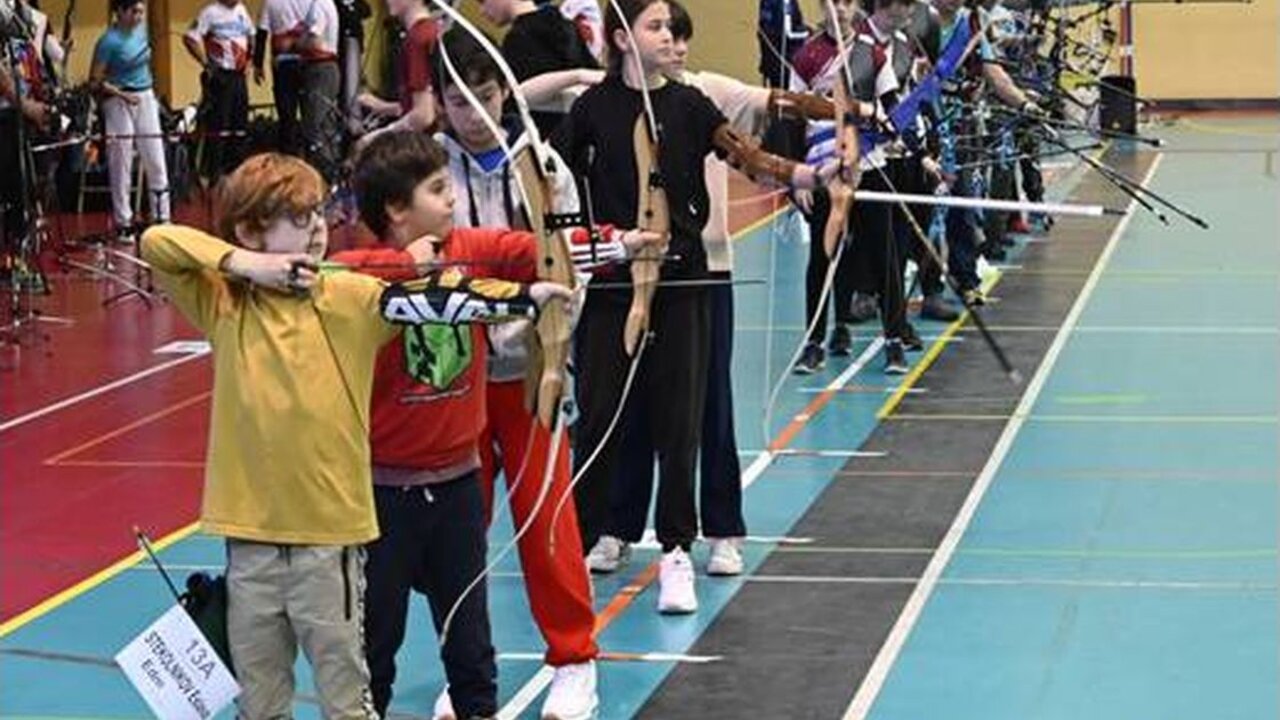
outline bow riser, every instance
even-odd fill
[[[828,187],[830,202],[830,211],[824,229],[824,250],[829,259],[834,257],[840,240],[844,235],[854,196],[854,187],[844,179],[842,171],[834,177]],[[834,88],[834,101],[837,118],[836,151],[842,162],[842,170],[856,171],[859,160],[860,149],[856,129],[849,121],[848,110],[850,106],[845,75],[843,68]]]

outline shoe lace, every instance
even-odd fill
[[[736,544],[728,540],[718,543],[714,550],[717,556],[726,559],[734,559],[740,554]]]
[[[688,554],[681,551],[677,551],[669,555],[665,564],[667,571],[679,575],[692,575],[693,566]]]
[[[593,548],[590,554],[597,557],[606,557],[612,555],[617,554],[618,550],[618,543],[614,538],[605,536],[599,539]]]

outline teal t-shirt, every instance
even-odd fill
[[[94,62],[106,66],[106,81],[118,87],[134,90],[143,90],[153,88],[153,78],[150,66],[151,52],[145,25],[139,25],[129,30],[123,30],[114,26],[109,28],[99,40],[95,49]]]
[[[954,16],[952,23],[941,25],[941,47],[945,48],[950,41],[957,28],[963,23],[969,25],[972,10],[968,8],[959,8]],[[995,60],[996,55],[985,33],[972,53],[986,62]],[[988,23],[986,11],[981,11],[977,24],[979,28],[986,27]]]

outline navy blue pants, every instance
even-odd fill
[[[975,210],[962,208],[950,208],[946,211],[945,222],[945,233],[948,250],[948,261],[949,269],[959,286],[960,292],[978,288],[981,282],[977,274],[978,243],[977,230],[980,221]],[[972,169],[961,171],[961,175],[952,188],[952,194],[957,197],[977,197]]]
[[[486,563],[488,518],[475,471],[449,482],[409,487],[375,485],[375,499],[382,536],[368,546],[365,628],[373,700],[380,717],[385,717],[396,675],[396,655],[403,642],[411,590],[427,596],[437,634],[461,591],[481,572]],[[472,591],[455,616],[441,654],[452,702],[459,717],[490,716],[497,713],[496,663],[488,616],[486,584],[482,582]]]
[[[741,471],[734,426],[731,374],[734,314],[732,286],[728,284],[729,277],[725,275],[726,284],[711,286],[708,291],[710,318],[710,348],[700,446],[699,511],[702,535],[709,538],[729,538],[746,536],[742,507]],[[650,431],[646,412],[628,413],[622,460],[617,467],[617,474],[610,497],[610,534],[629,542],[638,541],[644,532],[653,489],[654,469]]]

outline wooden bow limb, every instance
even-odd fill
[[[522,123],[529,140],[528,147],[517,155],[506,142],[505,134],[492,119],[453,65],[444,43],[440,44],[439,55],[452,80],[500,144],[507,160],[517,170],[512,176],[538,243],[536,275],[539,279],[562,283],[572,289],[576,283],[565,237],[547,228],[545,212],[553,198],[551,180],[554,175],[551,152],[542,140],[511,68],[486,36],[444,0],[433,0],[434,4],[476,40],[493,59],[513,93]],[[552,301],[545,306],[536,326],[535,353],[531,353],[525,388],[536,387],[535,397],[525,399],[538,409],[538,424],[531,425],[529,447],[539,424],[550,430],[550,448],[542,473],[542,484],[527,519],[516,531],[512,538],[461,592],[441,624],[439,640],[441,647],[446,645],[452,623],[464,601],[515,547],[532,526],[548,496],[566,423],[566,413],[559,411],[566,385],[564,373],[568,354],[569,326],[567,305],[562,301]],[[520,475],[511,484],[519,484]]]
[[[528,409],[536,414],[544,428],[554,427],[566,383],[565,370],[569,357],[572,339],[572,325],[567,301],[553,298],[543,310],[535,326],[535,332],[527,335],[529,350],[529,361],[525,379],[525,402]],[[555,282],[570,288],[575,286],[576,278],[569,249],[561,236],[545,227],[545,218],[549,210],[546,203],[553,195],[547,168],[540,168],[530,146],[516,156],[514,167],[516,176],[527,186],[537,188],[526,200],[526,208],[531,228],[537,238],[537,276],[540,280]]]
[[[633,295],[624,330],[623,342],[628,356],[635,356],[637,347],[649,330],[652,304],[661,270],[659,260],[665,255],[669,240],[670,223],[669,208],[658,165],[658,147],[656,135],[651,132],[647,117],[642,115],[636,119],[633,134],[637,166],[638,196],[637,229],[659,233],[663,238],[662,242],[646,245],[637,252],[630,269],[633,287]]]
[[[823,241],[827,259],[834,259],[838,245],[845,235],[859,175],[860,145],[854,121],[859,110],[851,103],[849,91],[851,79],[849,75],[843,32],[836,22],[833,28],[837,40],[839,69],[833,92],[833,99],[836,116],[836,134],[835,139],[836,153],[840,163],[840,170],[829,184],[830,210],[824,230]],[[838,17],[832,9],[832,18]]]
[[[537,239],[537,278],[575,288],[576,279],[566,239],[560,232],[548,229],[545,218],[554,199],[553,180],[556,171],[551,150],[539,133],[525,97],[519,90],[519,81],[499,51],[485,35],[452,6],[442,0],[433,0],[435,5],[476,40],[493,59],[511,90],[518,114],[528,139],[528,145],[519,153],[514,153],[505,140],[505,134],[491,119],[457,72],[441,46],[441,58],[458,87],[498,140],[515,172],[513,176],[532,229]],[[533,334],[528,337],[530,351],[525,380],[526,407],[537,415],[540,424],[547,429],[557,428],[558,411],[566,384],[565,369],[570,352],[571,328],[567,302],[554,298],[543,308]]]

